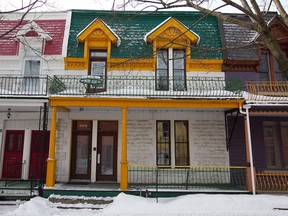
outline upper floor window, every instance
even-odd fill
[[[89,69],[88,74],[94,76],[95,80],[94,87],[93,85],[94,90],[98,91],[105,90],[106,88],[107,67],[107,51],[105,50],[90,50],[89,63]]]
[[[186,90],[186,82],[185,59],[185,51],[183,50],[177,50],[170,48],[168,49],[161,49],[157,51],[156,58],[156,90],[165,90],[182,91]]]
[[[261,62],[259,68],[259,80],[264,81],[285,81],[286,79],[284,73],[282,72],[278,63],[272,54],[268,51],[263,51],[261,54]]]

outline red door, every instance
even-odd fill
[[[33,132],[32,130],[31,142],[30,161],[29,174],[29,178],[32,179],[45,179],[46,177],[46,162],[48,157],[49,147],[50,132],[48,131],[39,131],[34,130]]]
[[[3,169],[2,178],[7,178],[16,179],[21,178],[22,170],[22,161],[23,151],[24,135],[24,131],[22,130],[7,130],[6,133],[5,147],[4,156]]]

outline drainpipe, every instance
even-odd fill
[[[253,158],[252,147],[251,136],[250,125],[249,112],[249,108],[250,110],[251,106],[244,105],[243,108],[247,111],[243,111],[241,105],[239,108],[239,112],[242,114],[246,115],[247,132],[248,144],[249,151],[250,167],[251,174],[252,188],[252,192],[254,196],[256,193],[255,184],[254,169]]]

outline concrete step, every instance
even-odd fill
[[[63,209],[81,209],[85,208],[94,209],[102,209],[106,207],[108,205],[113,202],[114,198],[112,197],[95,197],[75,196],[68,196],[54,195],[50,195],[48,198],[49,202],[51,202],[52,206]]]

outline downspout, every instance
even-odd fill
[[[250,167],[251,174],[252,188],[252,192],[254,196],[256,193],[255,184],[254,169],[253,158],[252,147],[251,136],[250,125],[249,112],[249,108],[250,110],[251,106],[244,105],[243,108],[247,111],[243,111],[242,108],[242,106],[239,107],[239,112],[242,114],[246,115],[247,128],[248,144],[249,151]]]

